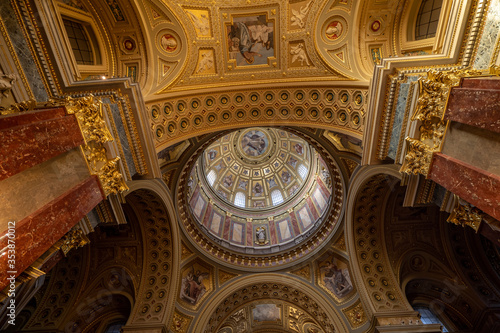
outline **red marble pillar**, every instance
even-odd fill
[[[455,87],[451,90],[447,105],[445,116],[445,120],[451,120],[457,122],[500,133],[500,79],[470,79],[463,79],[460,87]]]
[[[291,223],[296,237],[297,236],[301,234],[297,219],[295,212],[295,211],[292,210],[290,213]]]
[[[38,110],[30,112],[14,114],[0,118],[0,181],[72,149],[84,143],[75,115],[66,115],[64,108],[53,108],[55,109]]]
[[[471,204],[475,206],[496,219],[500,219],[500,178],[499,176],[483,170],[441,153],[434,153],[428,177],[445,188]]]
[[[80,220],[101,201],[106,197],[100,186],[97,176],[91,176],[86,179],[22,220],[15,223],[15,238],[13,238],[15,246],[15,265],[11,268],[7,259],[9,239],[6,230],[5,234],[0,236],[0,249],[2,249],[0,256],[0,291],[10,282],[6,278],[12,274],[18,276],[57,241],[61,238]]]

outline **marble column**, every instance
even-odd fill
[[[18,113],[6,116],[0,117],[0,156],[2,156],[0,163],[0,181],[5,179],[70,150],[84,143],[80,128],[74,115],[67,115],[64,108],[60,108],[47,109]]]
[[[15,263],[11,266],[12,262],[5,260],[0,261],[0,290],[7,286],[8,282],[7,277],[13,275],[17,276],[27,268],[38,258],[63,236],[81,219],[100,202],[105,198],[105,194],[101,188],[98,177],[94,175],[87,178],[65,192],[61,195],[16,223],[13,233],[15,237],[8,237],[9,229],[0,238],[0,249],[3,249],[0,255],[4,255],[8,254],[9,246],[9,239],[11,240],[10,244],[15,244]]]
[[[449,97],[444,119],[453,121],[500,133],[500,79],[492,78],[466,78],[461,81],[461,86],[452,88]]]
[[[469,203],[475,206],[496,219],[500,219],[500,176],[494,174],[486,171],[447,155],[440,153],[434,153],[428,177]]]

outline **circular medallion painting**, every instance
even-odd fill
[[[173,52],[177,49],[178,43],[174,36],[173,36],[170,34],[164,34],[161,38],[161,45],[163,49],[167,52]]]
[[[341,22],[336,20],[328,24],[328,25],[325,32],[326,36],[329,40],[337,40],[342,35],[344,28]]]
[[[242,152],[248,157],[252,158],[258,157],[264,154],[267,150],[269,146],[269,139],[266,134],[259,130],[250,130],[242,135],[240,142],[240,147]]]

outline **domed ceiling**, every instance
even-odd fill
[[[257,261],[259,256],[271,253],[276,254],[276,265],[282,265],[292,260],[287,253],[291,250],[305,248],[297,258],[310,252],[306,244],[314,241],[313,248],[321,245],[316,236],[329,237],[338,219],[342,202],[342,182],[335,161],[319,146],[314,146],[296,133],[279,128],[255,127],[233,131],[208,144],[193,163],[186,166],[187,179],[180,182],[179,193],[180,216],[186,231],[194,242],[206,248],[208,243],[217,248],[221,247],[237,256],[251,253]],[[223,255],[220,260],[233,261],[231,255]],[[287,254],[287,259],[283,261],[279,256]],[[259,265],[256,262],[247,266]]]
[[[251,128],[234,132],[219,139],[208,148],[203,156],[203,171],[212,190],[222,199],[229,204],[238,208],[261,209],[271,208],[285,204],[297,194],[309,178],[310,170],[313,165],[311,156],[315,153],[310,148],[306,141],[291,133],[281,130],[269,128]]]

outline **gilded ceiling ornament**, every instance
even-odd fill
[[[34,110],[36,107],[40,105],[40,103],[37,103],[36,100],[32,99],[30,100],[21,102],[13,104],[7,108],[4,108],[0,106],[0,115],[6,115],[21,112],[25,112]]]
[[[226,272],[222,270],[219,270],[219,285],[222,285],[228,281],[238,276],[237,274],[234,274]]]
[[[211,73],[215,73],[214,61],[214,54],[213,50],[200,50],[199,52],[199,56],[197,68],[195,72],[195,74]]]
[[[356,328],[362,325],[366,320],[366,316],[363,309],[362,305],[359,300],[358,300],[357,304],[348,308],[342,310],[345,315],[347,318],[350,324],[353,328]]]
[[[210,37],[211,35],[210,23],[208,11],[204,10],[186,10],[186,12],[193,23],[194,26],[198,37]]]
[[[472,228],[477,232],[480,226],[484,213],[476,207],[472,207],[469,203],[461,204],[457,199],[456,205],[447,220],[447,222],[453,223],[457,225],[461,225],[463,227],[468,226]]]
[[[293,271],[289,272],[291,273],[298,276],[310,281],[311,279],[311,270],[309,265],[308,265],[298,270]]]
[[[185,244],[181,242],[181,260],[183,260],[192,255],[193,253]]]
[[[192,318],[180,312],[179,312],[176,308],[172,319],[172,323],[170,326],[174,333],[183,333],[187,332],[187,330],[192,319]]]
[[[345,238],[344,234],[342,234],[335,243],[334,246],[336,248],[342,251],[346,251],[346,247]]]

